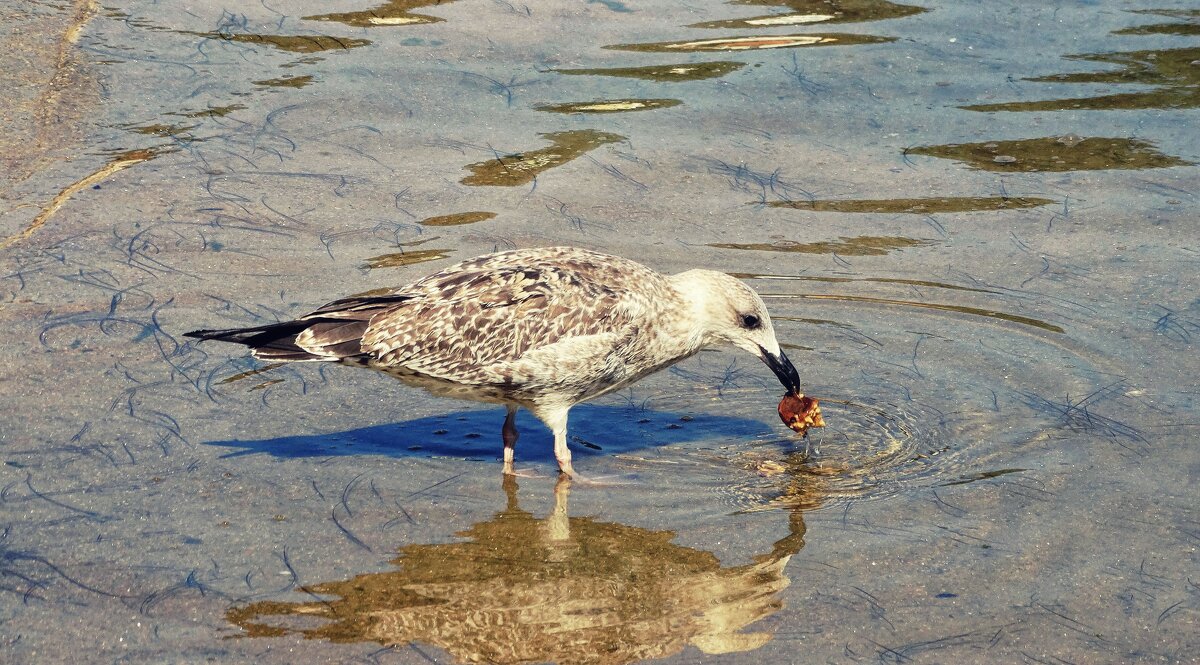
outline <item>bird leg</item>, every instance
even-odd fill
[[[567,416],[569,407],[563,408],[550,407],[534,410],[534,414],[553,431],[554,441],[554,453],[561,473],[573,478],[578,478],[571,461],[571,453],[567,445]]]
[[[573,468],[572,463],[572,456],[567,444],[566,426],[564,417],[564,422],[561,428],[555,428],[554,433],[554,453],[559,466],[560,472],[571,478],[576,478],[577,474]]]
[[[592,484],[625,484],[619,481],[614,482],[603,478],[589,478],[582,476],[575,471],[572,464],[572,456],[567,444],[567,433],[568,407],[545,407],[533,410],[534,414],[553,431],[554,439],[554,451],[559,467],[562,476],[576,481]]]
[[[502,428],[502,435],[504,447],[504,464],[503,473],[509,475],[516,475],[513,466],[515,445],[518,439],[519,434],[515,426],[515,417],[518,407],[512,405],[508,405],[506,418]]]

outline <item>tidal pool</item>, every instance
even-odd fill
[[[218,3],[198,0],[174,11],[150,0],[79,1],[22,6],[0,19],[9,35],[0,70],[8,110],[0,116],[0,397],[0,662],[761,663],[1192,663],[1200,651],[1196,453],[1200,323],[1195,10],[1148,1],[1079,3],[737,0],[557,3],[412,1]],[[183,331],[273,323],[351,294],[380,294],[447,264],[503,248],[572,244],[626,256],[670,273],[700,266],[734,273],[764,295],[779,336],[828,423],[803,440],[778,423],[779,384],[758,361],[730,350],[705,351],[624,391],[571,410],[576,468],[604,485],[558,482],[548,432],[522,412],[517,481],[500,477],[502,409],[437,399],[373,372],[321,364],[260,364],[234,348],[186,341]]]

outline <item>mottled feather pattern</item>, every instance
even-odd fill
[[[322,359],[338,360],[360,355],[364,353],[360,342],[374,316],[390,311],[411,299],[407,296],[384,296],[380,297],[352,297],[332,302],[298,320],[309,324],[294,340],[296,346]]]
[[[410,380],[422,377],[484,389],[491,385],[504,393],[531,398],[545,390],[575,383],[568,392],[581,395],[626,378],[625,365],[653,354],[653,350],[639,347],[633,321],[652,319],[666,308],[678,307],[666,277],[631,261],[573,248],[508,251],[462,262],[384,295],[345,298],[330,303],[298,319],[310,324],[295,336],[294,345],[320,359],[367,365]],[[560,344],[570,344],[574,361],[547,369],[543,364],[552,354],[535,352],[552,348],[561,354]],[[571,377],[597,365],[611,369],[576,383]],[[661,297],[652,301],[647,294],[658,293]]]
[[[665,277],[631,262],[623,272],[601,262],[604,257],[580,250],[552,250],[530,257],[531,252],[512,252],[464,262],[429,277],[403,291],[413,298],[373,318],[363,337],[363,350],[376,359],[377,365],[400,367],[443,380],[480,385],[503,384],[515,390],[529,377],[516,362],[532,350],[548,347],[561,341],[622,329],[649,311],[651,304],[637,287],[659,282],[669,292]]]

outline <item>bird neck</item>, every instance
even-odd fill
[[[713,271],[696,269],[676,274],[669,278],[688,316],[682,318],[684,329],[678,332],[687,340],[686,344],[694,350],[716,343],[720,341],[708,323],[712,318],[709,312],[710,304],[710,295],[713,290],[713,275]]]

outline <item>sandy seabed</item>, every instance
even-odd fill
[[[5,15],[0,202],[0,660],[7,662],[231,662],[760,663],[1193,663],[1200,652],[1197,495],[1198,253],[1197,13],[1146,2],[1049,3],[721,2],[338,2],[194,3],[175,11],[153,2],[79,0]],[[703,266],[738,274],[760,291],[828,426],[801,442],[776,420],[777,382],[756,360],[729,350],[705,353],[571,414],[577,469],[623,484],[556,486],[549,434],[524,415],[517,462],[537,477],[501,481],[498,409],[432,398],[380,375],[342,367],[259,365],[231,346],[185,342],[185,330],[251,325],[296,316],[337,297],[407,283],[443,265],[501,248],[572,244],[626,256],[668,272]]]

